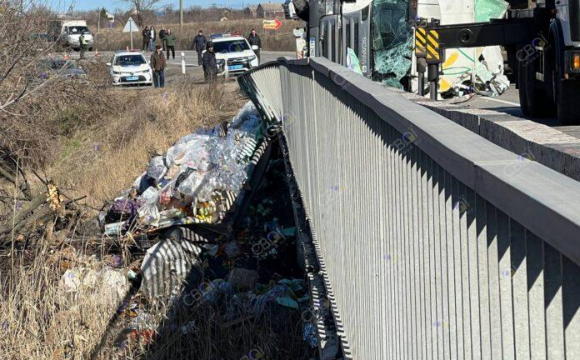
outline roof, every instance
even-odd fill
[[[281,3],[266,3],[258,5],[261,6],[264,11],[280,12],[284,12],[283,4]]]
[[[249,9],[251,11],[256,11],[258,7],[258,5],[252,5],[245,8]]]
[[[115,55],[142,55],[144,56],[142,52],[138,51],[133,51],[119,50],[115,52]]]
[[[216,38],[212,38],[211,41],[213,43],[221,42],[235,40],[245,40],[245,38],[243,36],[239,35],[232,35],[234,36],[220,37]]]

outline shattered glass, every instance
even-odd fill
[[[485,22],[491,19],[495,19],[502,18],[506,11],[508,7],[508,3],[503,0],[475,0],[475,22]]]
[[[410,74],[412,62],[413,47],[412,28],[407,22],[407,16],[408,0],[375,0],[373,4],[372,14],[373,38],[375,77],[385,85],[399,88],[403,88],[401,81]]]

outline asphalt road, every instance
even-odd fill
[[[261,54],[261,63],[273,61],[280,57],[294,57],[296,53],[292,52],[284,52],[262,51]],[[186,67],[197,67],[197,53],[194,51],[184,51],[185,57]],[[170,59],[168,62],[169,65],[174,66],[181,66],[181,51],[176,51],[176,60]],[[114,52],[110,51],[100,52],[99,55],[102,59],[108,61],[113,57]],[[86,58],[93,58],[97,55],[95,52],[86,52],[85,55]],[[73,59],[77,59],[81,56],[78,52],[74,52],[69,55]],[[151,51],[144,54],[147,58],[151,56]]]
[[[197,53],[194,51],[184,51],[186,67],[186,76],[193,78],[194,81],[202,83],[204,80],[202,68],[197,65]],[[169,85],[183,76],[182,72],[181,55],[181,51],[176,51],[176,59],[169,59],[166,71],[166,84]],[[290,52],[283,52],[261,51],[261,63],[269,62],[276,60],[280,57],[294,57],[296,53]],[[110,51],[105,52],[100,52],[98,56],[105,62],[111,61],[114,52]],[[150,87],[122,87],[123,90],[144,90]],[[85,52],[85,58],[90,59],[94,58],[97,54],[94,52]],[[77,59],[81,56],[78,52],[74,52],[68,55],[73,59]],[[151,52],[145,53],[146,58],[150,58]]]

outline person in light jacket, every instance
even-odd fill
[[[154,27],[155,26],[151,26],[150,31],[151,32],[150,39],[150,51],[154,51],[155,49],[156,35],[157,37],[156,31]]]

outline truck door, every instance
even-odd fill
[[[344,62],[346,65],[347,48],[353,49],[357,56],[363,73],[366,76],[370,76],[372,72],[372,67],[370,45],[370,33],[371,29],[370,24],[370,14],[371,4],[361,9],[349,12],[346,5],[343,11],[342,24],[342,30],[343,46],[342,51]]]

